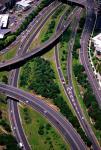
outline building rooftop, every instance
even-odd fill
[[[25,7],[30,6],[30,2],[31,4],[32,0],[20,0],[22,1],[19,1],[15,4],[17,5],[21,5],[19,6]]]
[[[0,14],[0,28],[6,28],[7,26],[9,15],[10,14]]]
[[[0,39],[3,39],[4,35],[10,32],[12,30],[8,29],[0,29]]]
[[[93,40],[97,42],[99,42],[100,41],[101,43],[101,33],[97,35],[98,36],[93,37]]]
[[[96,50],[101,52],[101,33],[96,36],[92,38],[93,43],[94,41],[94,45],[96,48]]]

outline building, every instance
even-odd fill
[[[94,45],[96,52],[97,55],[101,56],[101,33],[96,36],[92,38],[92,43],[93,41]]]
[[[6,34],[7,36],[8,32],[9,34],[11,30],[9,29],[0,29],[0,39],[3,39]]]
[[[30,8],[31,6],[31,2],[32,4],[33,0],[23,0],[16,2],[16,7],[18,10],[23,9],[21,10],[26,10]]]
[[[6,29],[8,25],[9,14],[0,14],[0,39],[3,39],[5,37],[3,36],[10,32],[10,29]]]
[[[0,14],[0,28],[7,28],[9,16],[9,14]]]

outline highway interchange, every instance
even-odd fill
[[[18,70],[17,69],[15,75],[13,74],[12,76],[12,74],[10,75],[14,78],[15,76],[15,84],[17,81]],[[12,101],[10,102],[14,103],[15,103],[15,104],[13,104],[14,106],[12,107],[15,107],[16,110],[16,104],[16,102]],[[13,105],[11,105],[10,108],[10,110],[13,110],[14,108],[11,107]],[[22,133],[20,133],[20,139],[21,139]],[[25,145],[26,143],[27,142],[23,142],[25,146],[27,145]],[[15,117],[18,118],[18,115]],[[23,140],[24,141],[23,136],[22,138]],[[27,50],[26,48],[24,51],[24,53],[26,49]],[[21,131],[21,126],[20,129]],[[17,130],[17,132],[16,135],[18,132]],[[22,140],[19,140],[21,141],[22,141]],[[22,52],[22,51],[21,50],[21,52]],[[13,81],[14,81],[14,80],[13,79]],[[11,113],[12,115],[12,112]],[[16,113],[15,114],[16,116]],[[19,134],[18,135],[19,137]],[[27,147],[27,149],[28,149],[28,148]]]
[[[63,135],[66,141],[68,141],[71,145],[72,149],[86,149],[85,145],[77,133],[69,122],[65,120],[65,118],[58,113],[53,110],[42,101],[39,100],[33,96],[28,93],[21,90],[12,86],[17,86],[17,82],[19,73],[19,69],[17,69],[10,72],[9,83],[11,86],[0,84],[0,90],[6,94],[7,94],[7,96],[18,100],[29,105],[36,110],[49,119]],[[0,64],[0,69],[3,70],[10,68],[8,69],[10,70],[12,66],[15,68],[16,64],[20,62],[24,61],[32,57],[41,51],[43,51],[51,45],[53,46],[53,42],[55,45],[63,33],[69,25],[73,19],[79,12],[77,8],[73,10],[73,12],[68,17],[67,21],[66,22],[62,28],[58,29],[58,31],[54,34],[52,38],[51,38],[46,42],[42,45],[37,48],[33,49],[32,52],[27,52],[27,50],[31,42],[36,35],[40,30],[46,21],[52,13],[51,13],[42,21],[39,17],[39,21],[38,19],[36,19],[37,23],[31,25],[35,28],[36,28],[38,22],[40,25],[38,28],[29,39],[27,44],[24,47],[24,42],[29,37],[25,37],[25,38],[22,42],[17,53],[16,57],[11,60],[8,61]],[[91,13],[94,12],[94,8],[88,9],[91,2],[93,3],[94,2],[90,0],[87,4],[82,2],[83,1],[78,1],[78,3],[82,4],[87,5],[87,14],[85,26],[82,34],[81,41],[81,48],[80,55],[81,59],[86,71],[90,82],[93,87],[96,96],[99,104],[100,106],[101,98],[101,93],[98,89],[98,84],[95,77],[94,76],[89,63],[87,49],[90,36],[94,27],[94,26],[96,15]],[[93,144],[93,148],[99,150],[100,148],[90,128],[86,122],[83,115],[79,105],[75,99],[75,94],[73,90],[72,82],[69,82],[68,88],[64,83],[63,85],[68,94],[69,99],[73,105],[74,105],[72,98],[73,97],[76,103],[77,107],[74,106],[75,111],[76,111],[78,115],[77,115],[80,122],[85,130],[86,133],[91,140]],[[16,138],[22,142],[23,139],[24,149],[28,150],[31,148],[30,147],[22,129],[21,125],[17,106],[17,102],[9,98],[8,103],[9,103],[10,119],[13,115],[15,122],[12,122],[12,126],[17,128],[19,125],[18,130],[21,129],[21,130],[16,132],[16,131],[13,127],[13,131],[16,137],[18,136],[20,137]],[[71,69],[67,67],[68,69],[67,73],[69,80],[70,81],[71,81],[70,72]],[[71,41],[70,50],[72,50],[74,41]],[[52,6],[52,12],[57,8],[53,8]],[[57,66],[58,70],[60,70],[59,66]],[[62,80],[64,80],[63,76],[62,75]],[[75,27],[75,33],[77,29]],[[68,59],[66,59],[70,61],[72,60]],[[61,77],[61,72],[60,74],[60,79]],[[46,11],[46,15],[47,13],[47,9]],[[78,110],[79,108],[79,112],[78,114]],[[92,18],[93,15],[93,20]],[[75,34],[74,36],[75,39]],[[21,135],[22,137],[19,136]]]

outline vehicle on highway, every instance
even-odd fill
[[[18,145],[22,150],[23,147],[23,143],[20,142]]]

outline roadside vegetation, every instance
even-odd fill
[[[15,46],[9,51],[1,55],[0,56],[0,63],[3,62],[4,62],[14,57],[17,51],[18,45]],[[6,84],[8,83],[8,80],[9,72],[5,71],[1,72],[0,73],[0,82],[2,82]]]
[[[25,130],[25,132],[28,138],[29,143],[30,141],[31,147],[32,149],[39,150],[39,149],[41,150],[46,149],[46,150],[50,149],[61,150],[69,150],[68,144],[65,143],[62,138],[58,133],[45,118],[35,111],[25,105],[24,105],[20,107],[20,111],[22,120],[22,124]]]
[[[15,150],[20,150],[20,147],[19,149],[18,144],[15,138],[12,133],[10,125],[8,113],[7,108],[8,110],[7,103],[7,99],[5,95],[1,93],[0,94],[0,149]],[[11,58],[15,55],[16,52],[16,48],[18,47],[14,47],[10,52],[5,53],[5,54],[0,56],[0,61],[4,61]],[[6,84],[8,83],[8,78],[9,72],[5,71],[4,72],[0,72],[0,82],[2,82]]]
[[[5,148],[3,149],[12,150],[20,150],[17,144],[17,142],[15,138],[12,134],[10,126],[8,114],[7,109],[8,109],[7,107],[7,103],[6,96],[4,94],[0,93],[0,149]]]
[[[49,99],[59,108],[61,113],[69,120],[76,129],[77,131],[81,136],[85,142],[89,146],[91,146],[91,144],[89,140],[87,138],[85,134],[80,126],[80,125],[76,117],[74,116],[73,115],[70,109],[67,104],[64,100],[60,92],[60,90],[58,84],[54,81],[55,79],[55,75],[53,70],[49,61],[39,57],[38,57],[31,60],[24,65],[21,71],[20,82],[20,86],[27,89],[32,92],[40,95],[44,97]]]
[[[59,56],[60,60],[61,68],[63,72],[66,82],[68,82],[67,80],[67,76],[66,73],[67,75],[66,70],[67,59],[68,51],[68,43],[70,38],[71,32],[70,26],[65,32],[61,38],[59,44]]]
[[[4,71],[6,72],[0,72],[0,82],[2,82],[6,84],[8,83],[8,72]]]
[[[95,128],[97,129],[95,130],[101,130],[101,109],[99,107],[93,92],[91,87],[88,81],[87,75],[86,75],[84,67],[82,65],[78,64],[79,65],[74,66],[74,73],[77,78],[78,83],[85,89],[85,92],[83,94],[83,101],[85,104],[87,108],[89,116],[91,117]]]
[[[52,19],[49,25],[48,24],[48,29],[47,30],[43,35],[41,38],[41,41],[42,43],[48,40],[54,32],[55,31],[56,23],[58,22],[56,22],[58,18],[59,15],[60,17],[60,15],[64,10],[66,7],[64,4],[63,6],[62,6],[58,9],[56,11],[52,16],[51,19]]]
[[[92,127],[94,132],[95,132],[96,136],[98,139],[101,145],[101,117],[100,118],[101,114],[101,109],[99,107],[93,92],[88,80],[84,67],[80,64],[79,57],[80,41],[81,29],[79,29],[77,33],[77,34],[74,46],[73,53],[73,76],[72,74],[73,83],[75,90],[77,98],[78,98],[81,105],[86,116],[90,123]],[[84,22],[82,19],[81,26],[81,28],[84,23]],[[90,119],[88,118],[89,116],[90,118]]]
[[[99,73],[101,76],[101,59],[99,57],[98,59],[95,53],[95,49],[93,43],[91,45],[90,52],[91,58],[93,62],[95,68],[98,74]]]
[[[16,45],[8,51],[5,53],[1,55],[0,56],[0,62],[5,62],[5,61],[10,59],[14,57],[17,51],[18,45],[19,43]]]

